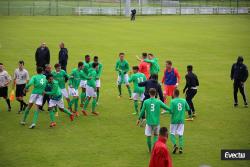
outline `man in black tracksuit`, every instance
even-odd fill
[[[64,47],[64,43],[63,42],[58,46],[60,47],[59,56],[59,64],[61,65],[61,69],[63,69],[64,71],[68,71],[66,70],[68,58],[68,52],[67,48]]]
[[[37,49],[35,54],[36,66],[38,67],[42,67],[43,69],[44,70],[45,70],[45,66],[46,64],[50,64],[50,53],[49,49],[46,45],[45,43],[42,43],[40,47],[38,48]]]
[[[50,99],[49,95],[45,94],[43,97],[43,102],[41,107],[40,105],[40,110],[43,111],[45,110],[43,108],[44,106],[47,101],[48,106],[49,104]],[[47,79],[47,76],[51,75],[52,68],[50,64],[46,64],[45,66],[45,70],[43,74],[44,75],[46,76]],[[51,86],[47,84],[45,88],[45,91],[48,92],[52,90]]]
[[[145,96],[141,104],[141,108],[142,108],[144,101],[150,98],[149,91],[150,88],[154,88],[155,89],[157,93],[156,94],[156,98],[158,95],[160,99],[163,103],[164,101],[161,85],[158,82],[158,75],[156,74],[152,74],[151,77],[152,78],[148,80],[140,83],[138,83],[139,88],[140,87],[145,87],[145,89],[144,96]],[[145,117],[144,115],[143,120]]]
[[[186,93],[186,100],[190,107],[190,110],[188,112],[189,118],[186,120],[192,120],[192,116],[195,117],[195,110],[194,105],[192,100],[197,93],[197,86],[199,86],[199,81],[196,75],[192,72],[193,68],[193,66],[192,65],[188,65],[187,68],[187,73],[185,77],[186,81],[186,84],[183,90],[183,93]]]
[[[136,9],[132,9],[134,10],[131,10],[131,21],[135,21]]]
[[[244,102],[245,107],[248,107],[248,105],[246,97],[244,88],[244,84],[248,77],[248,70],[246,65],[244,63],[243,65],[243,60],[244,60],[242,56],[239,56],[236,63],[233,64],[231,70],[231,80],[234,80],[233,86],[234,88],[234,106],[237,107],[238,105],[238,100],[237,96],[238,90],[239,89],[241,94],[242,94]]]

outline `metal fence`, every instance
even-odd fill
[[[138,15],[155,15],[178,14],[250,14],[250,0],[74,0],[23,0],[0,0],[0,15],[8,16],[9,15],[26,15],[30,16],[43,15],[53,16],[62,15],[125,15],[125,10],[136,9]]]

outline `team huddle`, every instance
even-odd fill
[[[165,91],[162,91],[162,86],[158,81],[158,75],[160,71],[160,67],[158,63],[158,59],[152,54],[143,53],[141,57],[136,56],[140,65],[132,67],[133,74],[130,75],[130,67],[128,61],[125,60],[125,54],[120,52],[119,57],[116,63],[115,68],[118,74],[117,82],[118,90],[118,97],[122,98],[122,84],[126,84],[130,100],[134,101],[134,115],[138,115],[137,125],[145,126],[145,134],[147,138],[148,151],[151,152],[154,145],[158,138],[160,129],[160,115],[167,113],[171,114],[170,137],[174,147],[172,153],[176,153],[178,149],[181,154],[183,151],[183,140],[185,113],[188,110],[188,121],[192,121],[196,114],[192,100],[197,92],[197,86],[199,86],[199,82],[196,75],[192,71],[193,67],[191,65],[187,66],[186,83],[183,93],[186,93],[186,99],[179,98],[180,91],[177,89],[181,78],[177,69],[172,67],[172,61],[166,61],[166,67],[161,82]],[[43,110],[44,103],[48,102],[48,109],[50,120],[50,127],[56,126],[56,121],[55,117],[58,116],[58,109],[69,116],[70,121],[79,116],[79,105],[84,116],[88,115],[87,107],[92,99],[91,109],[91,113],[96,116],[100,114],[95,110],[99,100],[101,83],[100,79],[103,67],[95,55],[92,62],[90,56],[86,55],[84,61],[77,64],[77,67],[72,70],[69,74],[62,68],[60,63],[54,64],[54,71],[49,63],[43,67],[37,66],[36,70],[37,74],[29,78],[29,73],[24,67],[24,61],[19,61],[19,67],[15,70],[13,80],[13,85],[12,89],[16,89],[16,100],[21,104],[18,113],[23,113],[23,117],[20,123],[22,125],[26,125],[26,120],[33,105],[36,106],[33,117],[32,124],[28,127],[31,129],[35,128],[37,124],[39,112]],[[4,68],[3,64],[0,64],[0,87],[1,97],[5,98],[9,111],[11,111],[10,101],[8,97],[8,86],[12,79]],[[25,102],[23,98],[29,90],[32,85],[33,87],[28,103]],[[179,135],[179,142],[177,147],[176,136]],[[131,91],[130,83],[133,83],[133,91]],[[64,104],[64,98],[68,104],[66,108]],[[68,89],[65,87],[68,83]],[[153,141],[150,140],[153,135]],[[169,101],[169,105],[165,104]]]

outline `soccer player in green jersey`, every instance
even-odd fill
[[[116,63],[115,69],[118,73],[118,77],[117,81],[119,93],[119,97],[121,97],[122,93],[121,92],[121,87],[122,83],[125,83],[128,90],[129,96],[131,100],[133,98],[131,97],[132,93],[129,85],[128,79],[129,79],[128,73],[129,69],[129,65],[127,61],[125,59],[125,55],[124,53],[120,53],[119,55],[119,59]]]
[[[73,97],[70,102],[69,105],[70,110],[72,111],[72,106],[74,103],[74,114],[77,116],[79,116],[78,109],[78,105],[79,95],[78,90],[82,76],[84,75],[82,70],[84,66],[83,67],[83,62],[79,62],[78,64],[78,68],[74,68],[71,73],[69,79],[69,92],[70,96],[72,96]]]
[[[43,93],[50,96],[49,107],[49,113],[51,121],[50,126],[51,127],[57,126],[56,125],[55,119],[54,115],[55,107],[58,107],[60,111],[61,111],[69,115],[71,121],[75,120],[74,119],[74,115],[68,110],[64,108],[64,102],[62,97],[62,93],[58,81],[55,81],[52,74],[50,74],[46,77],[47,79],[47,84],[49,84],[51,88],[51,91],[46,91]]]
[[[103,65],[99,62],[98,57],[99,56],[94,56],[93,60],[94,61],[90,64],[91,68],[93,63],[98,63],[97,75],[96,80],[96,88],[97,98],[96,99],[98,105],[98,103],[100,92],[100,88],[101,84],[100,77],[102,73]]]
[[[26,120],[30,110],[34,103],[35,105],[36,103],[37,108],[34,114],[33,120],[31,126],[28,128],[32,129],[35,128],[38,119],[39,111],[41,109],[38,109],[42,106],[43,100],[43,93],[45,89],[46,83],[47,81],[45,75],[42,74],[43,68],[41,67],[37,67],[37,75],[32,76],[31,80],[29,82],[25,87],[24,91],[27,92],[30,86],[34,86],[33,90],[30,96],[28,107],[25,110],[24,116],[22,121],[21,122],[22,125],[24,125],[26,124]]]
[[[150,94],[150,98],[144,101],[143,106],[139,115],[139,117],[137,121],[137,125],[139,125],[140,121],[145,114],[146,114],[146,121],[145,134],[147,137],[147,143],[149,152],[151,152],[151,150],[158,138],[160,126],[160,112],[161,108],[166,110],[170,112],[170,108],[161,101],[157,99],[156,98],[156,89],[152,88],[150,88],[149,93]],[[151,139],[152,134],[154,135],[152,144]]]
[[[135,112],[133,113],[134,115],[138,114],[138,100],[143,101],[144,97],[144,93],[145,89],[144,87],[140,87],[139,88],[138,83],[143,82],[147,80],[145,75],[143,73],[137,72],[139,71],[139,67],[137,66],[133,66],[133,73],[135,73],[131,75],[129,79],[129,82],[133,82],[134,86],[134,90],[132,95],[133,101],[134,99],[134,104]]]
[[[186,100],[182,98],[179,98],[179,91],[180,90],[176,89],[174,91],[174,98],[170,103],[171,125],[170,123],[170,137],[171,141],[173,144],[174,146],[173,151],[174,155],[178,149],[176,142],[175,134],[179,136],[179,153],[182,153],[183,151],[183,139],[184,127],[185,111],[189,111],[190,109],[190,108]]]
[[[85,56],[85,61],[83,62],[83,66],[84,66],[82,70],[83,71],[83,75],[81,77],[80,86],[82,89],[81,96],[80,94],[80,98],[81,102],[80,105],[82,108],[86,97],[86,89],[87,79],[89,68],[91,68],[90,63],[90,56],[88,55]]]
[[[60,90],[61,90],[62,96],[67,100],[68,106],[70,101],[70,100],[68,92],[65,86],[65,84],[69,77],[68,77],[67,73],[63,70],[62,71],[61,66],[60,64],[56,64],[54,65],[55,69],[56,70],[52,71],[52,73],[54,80],[56,80],[58,82]]]
[[[96,115],[100,114],[99,113],[95,111],[96,105],[97,101],[96,103],[97,98],[96,87],[96,79],[98,75],[97,74],[98,67],[98,63],[96,63],[94,62],[88,72],[88,78],[86,88],[86,95],[87,97],[82,111],[85,116],[87,116],[87,114],[86,110],[88,105],[91,98],[93,98],[92,103],[92,114]]]
[[[143,59],[143,60],[138,57],[137,58],[138,60],[143,61],[149,63],[150,63],[150,75],[157,74],[157,76],[160,70],[160,67],[158,63],[158,59],[151,53],[148,54],[148,59]]]

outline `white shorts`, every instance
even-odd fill
[[[63,99],[59,100],[54,100],[50,99],[49,104],[49,108],[58,106],[59,108],[64,109],[64,103]]]
[[[100,88],[101,84],[101,82],[99,78],[97,81],[96,79],[96,87]]]
[[[79,96],[78,89],[73,88],[69,88],[69,92],[70,96],[76,97]]]
[[[96,92],[94,88],[87,85],[86,86],[86,96],[89,97],[96,97],[97,96]]]
[[[63,96],[63,97],[68,98],[69,98],[69,96],[68,92],[66,88],[62,89],[61,88],[61,92]]]
[[[180,136],[182,136],[184,132],[184,124],[170,124],[170,134],[176,135],[176,134]]]
[[[146,124],[145,130],[145,134],[146,136],[159,135],[160,125],[153,126],[151,125]]]
[[[139,93],[133,93],[132,96],[133,100],[138,100],[143,101],[144,97],[145,97],[143,92],[142,94]]]
[[[80,87],[82,88],[86,88],[87,82],[87,80],[81,80],[80,83]]]
[[[122,79],[124,83],[125,82],[126,85],[129,85],[129,81],[128,83],[129,78],[128,74],[126,74],[123,76],[123,80],[120,75],[118,75],[117,84],[121,84]]]
[[[37,105],[42,106],[43,102],[43,96],[38,94],[31,94],[30,96],[29,103],[33,103]]]

